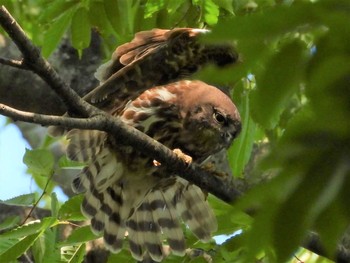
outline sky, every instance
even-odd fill
[[[28,194],[37,191],[41,194],[42,192],[36,185],[30,175],[26,174],[26,166],[22,161],[26,148],[30,149],[29,144],[23,139],[22,135],[17,126],[11,124],[5,125],[6,121],[6,117],[0,116],[0,200],[5,200],[24,194]],[[59,188],[54,188],[59,200],[63,201],[67,199]]]
[[[6,122],[6,118],[0,115],[0,200],[5,200],[14,197],[18,195],[31,193],[37,189],[36,184],[32,181],[30,176],[26,174],[26,167],[22,160],[26,148],[30,147],[23,138],[20,132],[14,124],[4,125]]]

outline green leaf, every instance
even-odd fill
[[[152,16],[154,13],[158,12],[163,9],[164,9],[165,3],[165,1],[163,0],[148,0],[145,6],[145,13],[144,18],[148,18]],[[172,1],[177,3],[180,1]]]
[[[6,218],[0,223],[0,231],[11,228],[18,224],[20,221],[20,217],[18,216],[10,216]]]
[[[339,237],[343,237],[348,225],[348,217],[344,213],[343,208],[339,199],[332,202],[320,215],[315,223],[316,223],[315,231],[318,233],[321,239],[322,246],[324,247],[328,255],[332,255],[336,254],[336,249],[339,242]],[[329,222],[332,222],[332,227],[330,227]]]
[[[34,258],[34,262],[48,263],[55,262],[61,262],[60,259],[60,249],[56,246],[57,240],[57,227],[53,228],[50,228],[46,229],[43,233],[35,242],[32,247],[32,251]]]
[[[279,262],[284,262],[300,243],[305,236],[307,231],[319,215],[334,202],[336,196],[344,182],[346,177],[345,168],[339,169],[328,164],[337,164],[337,154],[334,154],[334,149],[321,148],[315,147],[315,149],[310,149],[298,154],[298,161],[290,161],[284,169],[279,177],[296,176],[296,174],[288,174],[295,169],[301,169],[301,171],[296,170],[292,173],[297,173],[302,179],[299,184],[278,209],[274,220],[273,231],[273,243],[276,248],[276,254]],[[286,236],[290,237],[287,239],[283,238]],[[288,221],[288,225],[284,224]]]
[[[220,14],[219,7],[211,0],[204,0],[203,3],[202,7],[204,10],[204,20],[207,24],[212,26],[213,25],[217,24],[218,20],[219,12]]]
[[[262,126],[267,129],[273,129],[277,124],[281,114],[285,108],[287,103],[292,95],[298,90],[302,72],[304,68],[305,58],[305,47],[298,41],[294,41],[283,46],[279,52],[273,56],[267,65],[260,81],[257,81],[257,89],[253,91],[250,103],[253,119]]]
[[[184,1],[173,1],[171,0],[167,2],[167,4],[166,9],[169,14],[173,14],[178,11],[178,10],[181,6],[182,5],[184,4]]]
[[[40,232],[30,235],[29,235],[20,240],[12,246],[7,250],[1,254],[0,255],[0,262],[8,262],[14,260],[15,260],[19,257],[26,251],[30,248],[35,241],[42,233]]]
[[[83,262],[84,256],[85,256],[86,246],[85,244],[81,244],[73,255],[72,258],[67,262],[72,263],[79,263]]]
[[[1,240],[0,245],[0,255],[1,255],[10,249],[17,243],[20,241],[17,239],[3,239],[5,240]]]
[[[104,7],[104,3],[102,2],[90,2],[90,6],[88,16],[89,14],[89,19],[92,26],[96,26],[101,33],[104,37],[106,41],[114,32],[109,20],[108,20],[106,12]]]
[[[214,0],[214,3],[225,10],[232,14],[234,14],[233,5],[233,0]]]
[[[258,128],[256,124],[250,116],[249,93],[246,93],[243,98],[241,108],[240,106],[240,111],[242,123],[242,130],[238,138],[234,141],[233,145],[229,148],[228,153],[229,162],[234,176],[239,177],[243,176],[243,172],[246,165],[250,158],[253,146],[256,138],[256,134],[258,133]]]
[[[58,220],[54,218],[50,217],[45,217],[47,218],[44,218],[40,221],[31,222],[29,223],[1,234],[0,237],[0,243],[4,240],[11,238],[20,238],[37,233],[55,225],[58,223]]]
[[[66,155],[64,155],[59,159],[58,163],[59,167],[63,169],[82,169],[84,166],[84,164],[79,162],[73,161],[69,159],[68,159]]]
[[[42,48],[42,53],[44,57],[48,57],[54,50],[57,46],[61,40],[68,27],[73,15],[73,9],[63,13],[61,16],[54,20],[52,24],[50,25],[48,30],[44,33],[44,40],[43,42],[44,44]]]
[[[23,158],[23,162],[27,165],[29,173],[36,174],[47,176],[52,174],[54,165],[54,159],[53,155],[49,150],[45,149],[38,149],[32,150],[26,149],[26,150],[25,154]]]
[[[75,49],[77,49],[80,56],[81,58],[82,50],[88,47],[90,43],[91,39],[91,28],[88,13],[86,9],[82,7],[78,9],[77,9],[74,14],[72,18],[71,26],[72,44]]]
[[[125,249],[122,250],[122,251],[117,254],[111,253],[108,259],[107,263],[110,263],[123,262],[129,263],[134,262],[130,260],[130,252]],[[177,256],[177,261],[175,262],[179,262]],[[168,259],[167,257],[167,261],[169,261]]]
[[[283,35],[297,30],[303,26],[307,26],[310,30],[313,26],[317,26],[321,25],[319,16],[312,4],[305,2],[290,6],[279,5],[278,7],[268,9],[263,12],[255,13],[248,16],[237,16],[229,20],[222,20],[213,30],[213,34],[208,35],[208,39],[211,39],[217,41],[237,39],[264,40]]]
[[[52,217],[57,217],[58,215],[59,207],[59,203],[57,198],[57,194],[54,192],[52,193],[51,194],[51,213]]]
[[[244,229],[250,226],[252,222],[252,218],[250,216],[233,206],[223,202],[215,197],[209,194],[208,200],[217,218],[218,224],[218,230],[215,235],[227,234],[231,234],[236,231]]]
[[[45,10],[44,11],[40,13],[39,20],[40,22],[44,22],[51,21],[58,17],[64,13],[68,11],[67,10],[73,7],[79,3],[79,1],[50,1],[50,3],[47,3],[43,6],[45,6]]]
[[[35,202],[35,194],[33,193],[29,194],[26,194],[15,197],[10,199],[4,200],[5,201],[0,200],[0,203],[9,205],[22,206],[29,206],[34,204]]]
[[[65,262],[72,263],[80,263],[83,261],[85,253],[86,248],[85,244],[82,244],[78,246],[69,246],[61,248],[63,258],[65,259]]]
[[[83,200],[83,195],[78,195],[71,198],[64,203],[61,207],[59,211],[59,218],[62,220],[83,221],[87,219],[82,215],[80,208]]]
[[[105,6],[105,10],[108,18],[111,24],[114,29],[118,34],[120,42],[124,42],[130,39],[131,36],[134,32],[134,23],[135,13],[139,7],[139,1],[129,1],[121,0],[123,1],[108,0],[104,1]]]
[[[311,252],[311,251],[304,248],[300,248],[294,255],[295,258],[303,259],[307,259],[308,260],[303,262],[308,263],[334,263],[334,261],[321,256],[316,254],[316,253]],[[294,263],[293,261],[289,261],[287,262]]]
[[[69,237],[64,241],[58,244],[60,247],[65,246],[72,246],[77,245],[81,243],[84,243],[88,241],[94,240],[98,238],[91,230],[91,226],[87,225],[75,229]]]
[[[104,2],[104,6],[107,17],[110,23],[116,32],[118,32],[118,28],[122,25],[119,24],[119,11],[118,6],[115,0],[105,0]]]

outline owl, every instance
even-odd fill
[[[213,155],[229,147],[242,129],[239,112],[229,96],[216,87],[197,80],[182,79],[195,71],[205,64],[213,62],[219,65],[234,63],[238,57],[230,45],[205,45],[198,41],[199,35],[207,32],[204,30],[183,28],[171,30],[162,30],[158,29],[137,33],[132,41],[119,47],[113,55],[111,61],[98,70],[97,75],[101,82],[100,86],[90,92],[84,99],[168,147],[191,157],[192,162],[200,164]],[[173,254],[184,255],[186,247],[182,224],[188,227],[199,240],[209,241],[217,228],[216,218],[208,203],[206,194],[198,187],[175,174],[166,174],[167,170],[145,153],[138,151],[118,140],[118,136],[95,130],[82,130],[72,129],[67,134],[68,141],[67,154],[71,160],[82,162],[86,165],[72,184],[76,192],[85,192],[82,207],[83,214],[91,219],[91,226],[94,233],[102,235],[107,248],[117,254],[122,248],[124,240],[128,242],[132,257],[139,261],[149,258],[159,263],[165,257],[164,244],[168,245]]]

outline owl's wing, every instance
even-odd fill
[[[220,66],[236,62],[238,59],[238,54],[233,46],[229,45],[202,44],[198,39],[201,34],[209,31],[204,29],[178,28],[171,30],[154,29],[150,31],[143,31],[136,34],[134,39],[130,42],[120,46],[114,53],[111,60],[101,67],[97,72],[96,76],[102,83],[83,98],[98,107],[107,111],[116,105],[125,105],[126,102],[135,98],[144,91],[151,87],[166,84],[193,73],[205,64],[211,62]]]
[[[137,60],[141,59],[145,56],[152,52],[156,52],[157,48],[158,48],[167,41],[168,34],[165,34],[171,30],[154,29],[149,31],[143,31],[136,33],[133,40],[118,47],[112,55],[112,59],[100,66],[95,73],[95,77],[102,83],[106,81],[109,77],[126,66],[132,63]]]

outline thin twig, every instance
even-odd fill
[[[38,204],[46,193],[46,189],[47,189],[50,182],[53,176],[53,173],[51,173],[51,174],[47,181],[45,185],[42,193],[38,199],[32,207],[28,214],[25,218],[23,222],[22,221],[21,226],[25,224],[25,223],[31,215],[36,207],[38,206]]]
[[[16,60],[10,59],[0,58],[0,64],[1,64],[17,68],[24,70],[29,70],[29,68],[25,65],[24,64],[22,60]]]

